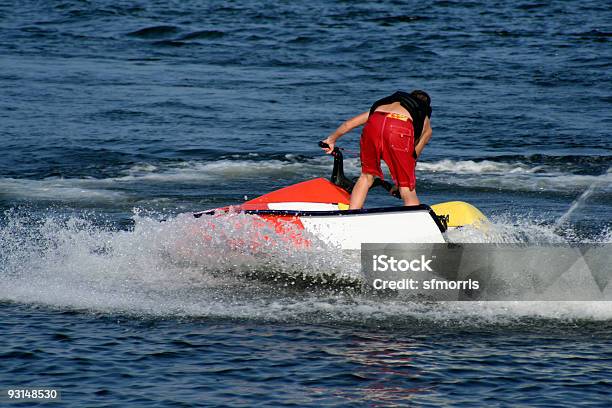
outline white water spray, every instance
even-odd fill
[[[63,219],[52,215],[33,221],[31,215],[12,212],[6,212],[0,226],[0,301],[48,305],[61,308],[90,310],[99,313],[112,312],[149,315],[263,319],[273,321],[366,321],[392,319],[422,319],[445,322],[449,320],[469,323],[479,321],[497,323],[523,317],[602,320],[612,319],[612,309],[607,302],[467,302],[456,304],[427,305],[396,299],[382,299],[356,295],[344,296],[331,292],[292,291],[285,285],[266,285],[240,276],[241,271],[280,268],[285,271],[350,273],[359,269],[359,259],[351,260],[333,251],[315,247],[310,251],[299,251],[284,241],[260,240],[258,245],[248,246],[257,230],[244,215],[232,214],[226,217],[194,219],[180,216],[161,223],[155,219],[134,215],[135,226],[132,231],[120,231],[95,225],[82,218]],[[492,220],[505,234],[491,233],[480,242],[556,242],[550,225],[542,225],[529,219],[518,221],[514,218],[511,225],[499,220]],[[593,239],[597,242],[609,242],[609,235],[607,231],[605,237]],[[472,237],[457,236],[458,242],[472,241]]]
[[[572,214],[585,204],[588,199],[598,190],[604,188],[609,188],[612,184],[612,168],[609,168],[607,172],[597,178],[579,197],[575,200],[567,211],[557,220],[555,224],[555,228],[558,228],[568,221]]]

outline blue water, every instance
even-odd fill
[[[610,399],[612,308],[609,302],[575,302],[420,304],[396,298],[377,298],[333,286],[300,287],[245,277],[247,271],[315,274],[358,269],[358,263],[330,250],[304,255],[282,245],[268,245],[266,258],[231,245],[246,233],[221,219],[216,226],[217,238],[206,244],[188,240],[193,221],[178,214],[241,202],[278,187],[331,173],[331,161],[315,146],[346,119],[368,109],[373,101],[398,89],[424,89],[431,94],[433,137],[417,165],[417,192],[424,203],[463,199],[477,206],[494,221],[496,239],[506,242],[610,242],[612,238],[612,91],[612,5],[597,1],[528,2],[379,2],[368,4],[340,1],[281,2],[109,1],[7,1],[0,3],[0,141],[0,358],[0,389],[9,385],[58,386],[65,406],[403,406],[478,405],[607,406]],[[347,174],[358,175],[358,130],[338,142],[345,150]],[[399,204],[381,191],[371,191],[367,206]]]

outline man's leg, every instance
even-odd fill
[[[408,187],[400,187],[399,190],[401,196],[404,202],[405,207],[406,206],[419,205],[420,203],[416,193],[416,189],[410,190],[410,188]]]
[[[374,176],[370,174],[362,173],[359,178],[352,191],[350,199],[350,204],[349,209],[361,209],[364,203],[368,192],[374,181]]]

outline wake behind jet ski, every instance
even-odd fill
[[[252,215],[264,225],[273,226],[276,233],[294,235],[296,230],[304,230],[327,243],[348,250],[360,249],[362,243],[446,243],[443,233],[448,229],[486,222],[487,218],[476,208],[470,204],[460,201],[446,202],[430,206],[423,204],[408,206],[385,207],[349,210],[350,193],[355,183],[345,176],[343,168],[343,154],[336,146],[333,151],[334,165],[330,179],[318,178],[291,185],[271,192],[238,205],[193,213],[196,218],[206,215],[218,215],[229,211]],[[391,183],[377,178],[372,188],[379,186],[398,196]],[[324,147],[323,141],[319,145]]]

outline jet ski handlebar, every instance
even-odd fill
[[[336,154],[340,154],[342,157],[342,154],[340,150],[337,146],[335,146],[331,153],[334,156],[336,156]],[[329,144],[323,141],[319,141],[318,143],[319,147],[324,148],[328,148],[330,147]]]
[[[330,181],[334,184],[350,193],[351,193],[358,178],[349,179],[345,176],[343,168],[343,155],[340,148],[339,149],[336,145],[330,154],[334,157],[334,164]],[[398,189],[394,189],[395,186],[389,182],[376,177],[371,188],[378,186],[382,187],[396,197],[401,198]],[[325,142],[321,141],[317,144],[322,148],[329,148],[329,145]]]

